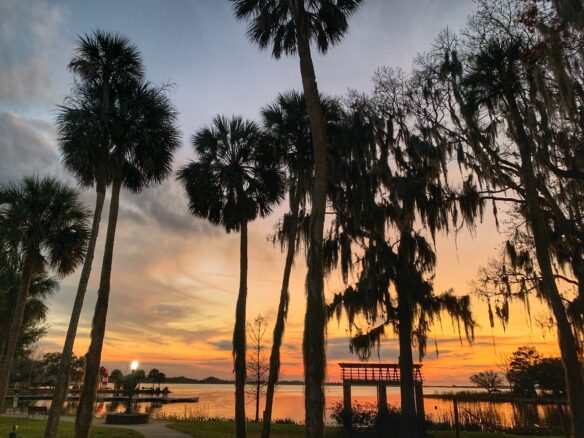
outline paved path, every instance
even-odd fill
[[[105,426],[115,428],[122,428],[134,430],[140,433],[146,438],[189,438],[190,436],[167,427],[165,426],[172,423],[168,422],[156,420],[151,420],[151,422],[147,424],[135,425],[106,425],[104,418],[95,418],[92,424],[98,426]],[[76,418],[72,416],[62,416],[60,420],[64,421],[73,422]],[[22,415],[18,414],[14,415],[8,414],[9,415],[4,414],[5,417],[13,417],[26,418],[26,415]]]
[[[123,425],[118,426],[110,425],[106,425],[104,419],[100,418],[101,419],[94,419],[93,424],[95,425],[111,427],[117,427],[131,429],[139,432],[144,435],[145,438],[188,438],[191,436],[166,427],[166,424],[171,424],[168,422],[153,420],[148,424],[136,425]],[[72,421],[73,417],[71,417]]]

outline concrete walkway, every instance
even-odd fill
[[[99,426],[116,427],[131,429],[141,433],[146,438],[188,438],[191,436],[166,427],[169,422],[154,420],[147,424],[137,425],[106,425],[104,418],[99,418],[93,420],[93,425]],[[74,417],[62,417],[65,418],[70,418],[74,421]]]
[[[97,426],[103,426],[115,428],[122,428],[134,430],[142,434],[146,438],[188,438],[191,436],[166,427],[167,424],[171,424],[172,422],[156,420],[151,420],[149,424],[133,425],[113,425],[105,424],[105,418],[94,418],[92,425]],[[17,414],[3,414],[2,417],[8,417],[27,418],[27,415]],[[74,422],[75,417],[71,416],[62,416],[61,421]],[[36,419],[41,420],[38,415]]]

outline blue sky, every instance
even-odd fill
[[[186,136],[217,113],[238,113],[248,117],[255,117],[260,107],[271,101],[278,92],[300,86],[297,62],[295,58],[284,58],[278,61],[272,60],[269,52],[261,52],[245,38],[245,24],[234,20],[229,2],[220,0],[162,1],[147,0],[46,2],[26,0],[3,2],[2,27],[15,29],[13,38],[3,39],[1,45],[2,63],[18,64],[42,52],[52,83],[52,101],[45,101],[42,110],[49,111],[67,91],[71,78],[65,68],[76,37],[95,28],[123,32],[139,47],[144,59],[148,79],[157,83],[172,83],[176,85],[174,100],[181,114],[181,124]],[[349,87],[365,91],[370,88],[370,78],[377,67],[384,65],[397,66],[408,69],[413,57],[419,52],[427,49],[437,33],[447,25],[456,28],[462,26],[474,7],[471,0],[369,0],[352,20],[348,37],[325,57],[315,56],[317,75],[322,92],[342,95]],[[35,103],[20,110],[33,114],[41,109]]]

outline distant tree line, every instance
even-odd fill
[[[166,382],[166,374],[160,371],[156,368],[152,368],[147,374],[143,369],[138,369],[130,373],[125,374],[119,369],[115,369],[111,371],[108,378],[108,382],[113,384],[115,390],[121,390],[128,392],[131,386],[134,389],[139,387],[143,384],[153,384],[149,391],[156,392],[161,392],[161,385]]]
[[[541,390],[541,395],[551,395],[558,398],[564,398],[566,394],[566,384],[561,359],[557,357],[542,357],[533,346],[522,346],[512,353],[502,366],[504,373],[493,370],[488,370],[471,375],[469,380],[477,386],[485,389],[491,393],[495,392],[504,385],[504,377],[511,388],[512,393],[520,397],[531,398],[538,397],[537,389]]]
[[[45,353],[38,356],[34,350],[25,355],[17,355],[11,376],[12,382],[18,382],[20,387],[45,387],[54,388],[59,370],[61,353]],[[72,365],[69,379],[73,384],[77,384],[82,380],[84,369],[84,358],[75,356],[72,359]]]

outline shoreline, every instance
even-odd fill
[[[462,391],[460,392],[443,393],[433,394],[424,394],[424,398],[430,399],[453,400],[455,399],[461,402],[481,402],[504,403],[526,403],[546,405],[552,405],[557,404],[565,405],[568,403],[567,399],[542,396],[543,397],[529,398],[520,397],[509,393],[490,394],[485,392],[466,392]]]

